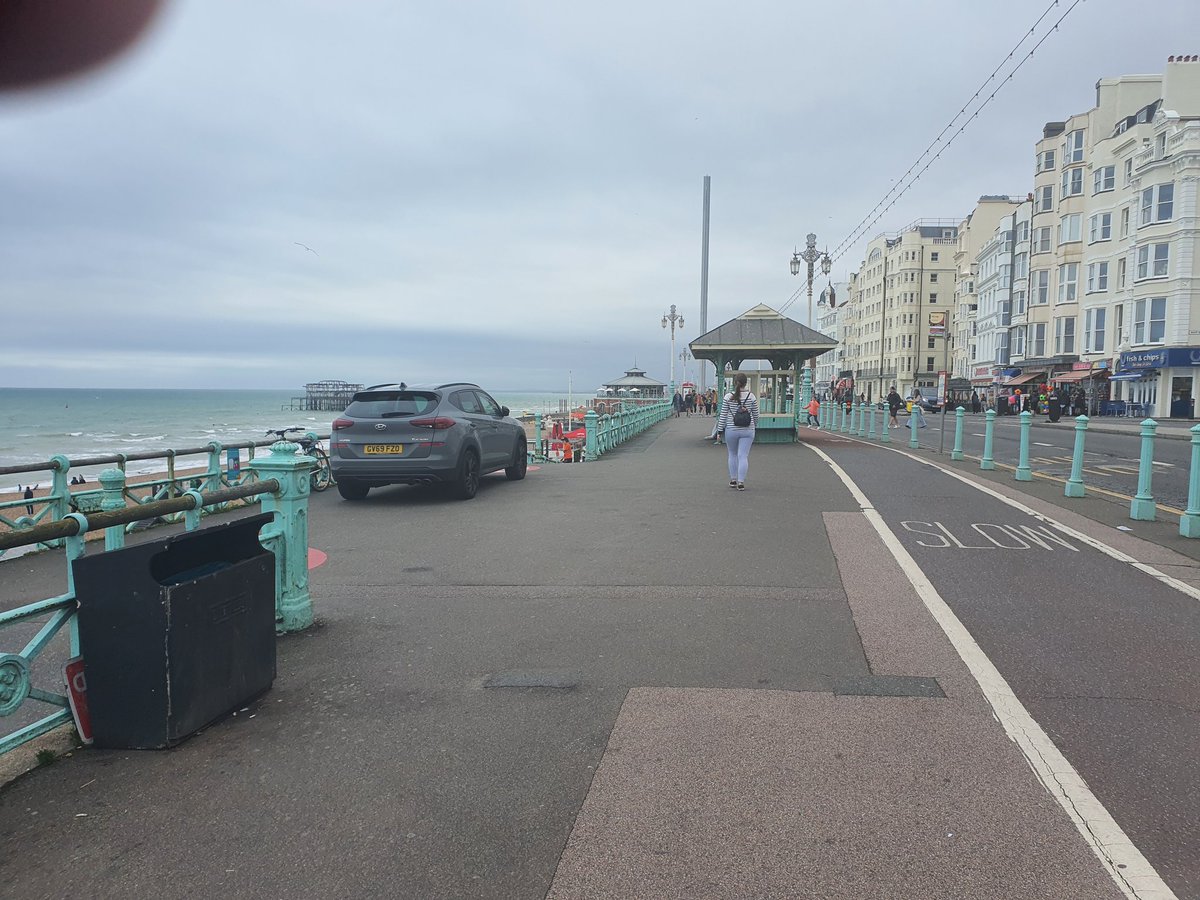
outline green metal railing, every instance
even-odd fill
[[[671,401],[635,406],[617,413],[600,416],[593,410],[588,410],[584,417],[586,434],[585,443],[585,457],[587,461],[594,461],[617,446],[671,416],[673,411]]]
[[[212,492],[250,482],[257,478],[253,465],[256,449],[272,446],[278,438],[265,439],[227,444],[212,441],[202,447],[150,451],[127,454],[115,453],[72,459],[58,454],[43,463],[0,467],[0,475],[34,475],[48,472],[51,486],[48,495],[0,501],[0,531],[27,531],[42,523],[61,519],[72,511],[91,513],[100,510],[105,494],[104,486],[82,489],[69,483],[70,471],[97,465],[112,464],[125,476],[129,462],[166,460],[165,475],[130,484],[126,477],[123,495],[128,503],[141,505],[181,496],[190,489]],[[222,466],[222,455],[237,451],[238,466]],[[326,440],[329,436],[309,432],[308,437],[314,440]],[[131,530],[148,517],[144,515],[127,526]],[[182,514],[173,514],[162,517],[169,521],[178,521]],[[39,544],[39,548],[62,545],[61,539],[50,544]],[[221,511],[227,507],[226,503],[205,512]],[[240,460],[241,450],[248,450],[248,460]]]
[[[67,589],[63,594],[0,612],[0,640],[27,625],[41,625],[16,653],[0,650],[0,718],[19,713],[30,700],[52,706],[52,711],[0,737],[0,755],[73,720],[66,694],[34,686],[33,665],[64,628],[69,636],[69,658],[80,654],[73,562],[85,555],[87,533],[103,530],[105,535],[105,552],[123,547],[128,524],[149,517],[183,515],[187,531],[200,526],[201,513],[252,497],[260,497],[264,511],[276,514],[273,522],[262,530],[259,540],[276,555],[276,620],[279,633],[300,630],[313,624],[307,569],[309,475],[316,464],[311,457],[297,455],[298,444],[275,442],[269,455],[252,462],[254,479],[205,493],[192,489],[174,497],[127,505],[123,471],[110,469],[100,476],[106,488],[99,513],[69,512],[57,520],[41,521],[20,531],[0,533],[0,551],[36,544],[46,546],[65,544]]]

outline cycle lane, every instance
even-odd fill
[[[1043,521],[944,473],[897,452],[856,443],[836,443],[823,448],[865,496],[1036,721],[1084,779],[1104,806],[1179,897],[1200,897],[1200,856],[1197,828],[1200,810],[1200,778],[1189,760],[1200,734],[1200,678],[1193,664],[1200,649],[1200,602]]]

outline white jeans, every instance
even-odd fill
[[[755,430],[753,426],[742,427],[730,426],[723,431],[727,450],[729,477],[731,481],[744,482],[747,474],[749,453],[755,437]]]

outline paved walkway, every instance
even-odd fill
[[[807,445],[755,447],[745,493],[728,489],[723,449],[703,441],[710,419],[670,419],[597,463],[540,467],[519,484],[488,477],[476,500],[462,504],[429,489],[394,487],[355,505],[328,495],[313,497],[312,543],[329,557],[312,575],[318,627],[280,642],[278,681],[262,699],[169,752],[82,751],[0,789],[0,864],[0,881],[11,896],[492,897],[1114,898],[1122,896],[1109,871],[997,719],[996,709],[845,483]],[[44,555],[0,564],[0,582],[11,597],[57,590],[60,563]],[[1194,870],[1161,841],[1155,860],[1189,890]],[[835,435],[805,435],[831,455],[870,452]],[[912,461],[898,460],[890,490],[912,498]]]

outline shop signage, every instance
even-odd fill
[[[1133,351],[1121,354],[1118,367],[1123,370],[1139,370],[1182,367],[1200,367],[1200,347],[1178,347],[1174,348],[1161,348],[1153,350]]]
[[[978,366],[973,368],[972,373],[972,378],[977,379],[992,378],[997,374],[997,370],[991,366]]]
[[[1074,362],[1071,367],[1073,371],[1090,371],[1093,365],[1089,362]]]
[[[928,333],[930,337],[946,337],[946,329],[947,315],[945,311],[937,311],[928,313]]]

